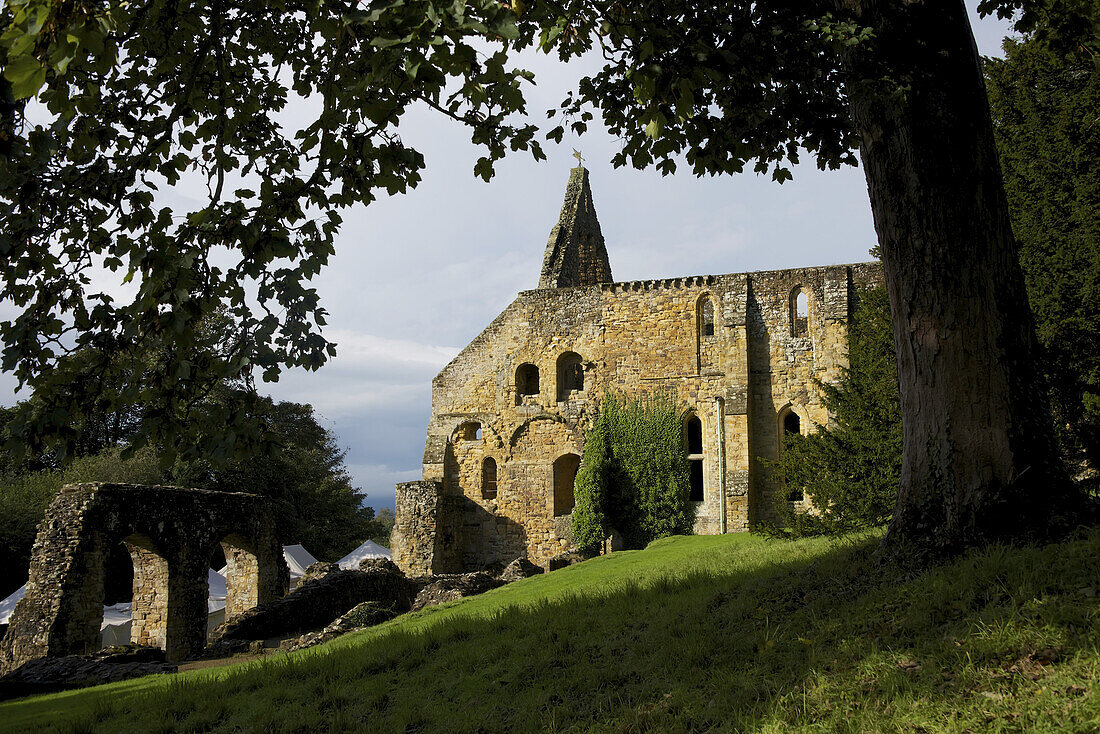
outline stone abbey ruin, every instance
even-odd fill
[[[634,395],[671,390],[682,409],[684,445],[688,455],[696,534],[742,531],[780,502],[810,503],[773,482],[762,459],[775,459],[783,449],[784,437],[830,421],[815,385],[836,380],[847,363],[846,338],[856,288],[882,281],[877,263],[614,283],[585,168],[572,168],[559,221],[551,232],[537,289],[523,292],[435,378],[421,481],[398,484],[392,563],[368,561],[354,572],[319,563],[307,569],[305,583],[288,596],[288,572],[269,507],[261,496],[172,487],[101,484],[67,485],[51,504],[35,539],[25,596],[16,607],[0,647],[0,682],[46,659],[86,658],[99,649],[110,553],[122,543],[133,565],[130,642],[163,651],[162,661],[183,661],[209,654],[229,654],[275,637],[298,649],[411,609],[475,593],[542,571],[578,560],[569,534],[575,481],[588,428],[608,390]],[[208,647],[207,606],[209,566],[220,547],[226,559],[226,623],[213,630]]]
[[[254,495],[172,487],[113,484],[68,484],[49,506],[34,543],[25,597],[18,603],[0,647],[0,675],[16,669],[31,659],[87,654],[99,649],[108,553],[121,541],[130,553],[134,566],[131,638],[132,643],[162,649],[170,662],[199,657],[207,641],[207,573],[212,556],[220,544],[227,563],[227,620],[283,595],[287,590],[288,572],[265,498]]]
[[[434,379],[431,416],[424,451],[422,480],[397,485],[396,523],[391,543],[395,561],[409,574],[468,572],[524,556],[541,565],[569,548],[573,485],[589,424],[606,390],[636,395],[670,389],[683,407],[684,438],[691,468],[691,499],[695,504],[695,533],[712,534],[743,530],[781,501],[808,502],[773,483],[761,459],[776,459],[786,436],[830,421],[814,381],[834,382],[847,362],[847,324],[854,307],[854,288],[881,282],[881,267],[874,263],[614,283],[585,168],[572,168],[558,224],[551,231],[538,288],[521,294]]]

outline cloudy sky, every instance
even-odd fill
[[[488,185],[471,174],[479,150],[469,143],[469,132],[426,110],[403,123],[402,137],[425,153],[427,166],[422,184],[413,192],[348,211],[330,268],[314,281],[331,315],[325,335],[338,345],[338,355],[317,373],[290,372],[277,383],[259,386],[275,398],[312,404],[346,449],[349,469],[373,507],[394,507],[394,483],[419,478],[432,377],[521,291],[536,287],[547,237],[559,214],[574,146],[583,152],[615,280],[736,272],[865,261],[875,239],[865,182],[860,169],[821,173],[810,163],[794,170],[794,181],[780,185],[757,175],[697,179],[686,173],[668,176],[609,166],[618,141],[599,130],[547,147],[548,160],[537,164],[519,153],[498,165],[496,177]],[[532,55],[525,65],[536,73],[539,86],[528,90],[529,109],[540,118],[586,70],[585,62],[564,67],[554,59]],[[998,54],[1007,23],[973,18],[979,50],[988,55]]]

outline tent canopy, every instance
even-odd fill
[[[338,562],[339,567],[346,570],[355,570],[359,568],[359,563],[363,560],[370,558],[391,558],[390,550],[369,539]]]
[[[295,545],[283,546],[283,553],[292,579],[303,576],[307,567],[318,562],[300,543]]]
[[[8,624],[10,618],[15,608],[17,602],[25,596],[26,590],[26,586],[24,585],[7,597],[0,601],[0,624]]]

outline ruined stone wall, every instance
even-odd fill
[[[227,610],[246,608],[286,593],[288,574],[274,531],[274,523],[264,498],[252,495],[172,487],[98,484],[65,485],[47,510],[33,547],[25,598],[18,603],[0,647],[0,673],[12,670],[32,658],[90,653],[99,648],[104,595],[105,565],[110,549],[124,542],[134,562],[132,642],[164,648],[168,660],[185,660],[202,652],[206,637],[209,564],[219,543],[229,541],[251,560],[229,564]]]
[[[803,433],[829,421],[814,381],[835,381],[846,362],[846,330],[853,284],[878,281],[880,269],[873,264],[603,284],[574,288],[544,288],[523,293],[433,380],[433,413],[425,446],[424,477],[442,483],[439,511],[436,557],[450,572],[525,555],[540,564],[569,545],[568,516],[555,516],[553,504],[553,462],[568,453],[580,454],[600,397],[608,390],[637,395],[671,390],[687,415],[698,415],[703,427],[704,500],[696,506],[696,533],[743,531],[782,496],[759,459],[775,459],[781,446],[783,411],[795,411]],[[557,362],[568,351],[581,356],[584,387],[558,402]],[[540,374],[537,394],[522,395],[516,376],[522,365],[534,365]],[[808,296],[805,326],[793,325],[792,295],[798,288]],[[484,461],[491,456],[497,468],[496,494],[483,491]],[[714,323],[707,329],[704,314],[709,314]],[[402,513],[399,491],[398,524]]]
[[[391,548],[392,560],[410,576],[428,575],[437,572],[436,561],[439,531],[438,520],[442,486],[440,482],[428,480],[397,484],[395,522],[391,537]]]

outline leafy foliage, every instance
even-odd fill
[[[881,525],[889,521],[897,496],[902,454],[902,433],[896,365],[888,295],[884,287],[858,291],[856,308],[848,333],[850,367],[843,370],[837,384],[817,383],[833,424],[830,428],[817,426],[811,435],[786,435],[784,450],[776,462],[768,462],[775,480],[790,489],[801,489],[813,500],[814,512],[798,511],[789,502],[780,502],[776,508],[778,522],[758,528],[767,534],[794,535],[842,534]]]
[[[985,59],[985,70],[995,131],[1014,230],[1020,246],[1020,259],[1042,349],[1041,360],[1051,392],[1053,410],[1069,457],[1082,448],[1093,468],[1100,467],[1100,329],[1095,302],[1100,286],[1100,128],[1100,73],[1091,59],[1055,53],[1034,40],[1005,40],[1005,59]]]
[[[586,553],[595,553],[612,530],[620,532],[629,548],[639,548],[658,538],[690,532],[693,516],[689,500],[690,484],[688,464],[679,412],[672,394],[661,394],[631,399],[609,393],[604,396],[598,417],[588,435],[575,485],[576,502],[571,523],[575,545]]]
[[[510,127],[505,116],[525,109],[519,86],[530,75],[504,66],[517,31],[513,10],[493,0],[447,3],[418,0],[377,3],[364,11],[358,2],[271,3],[248,0],[187,3],[12,0],[0,12],[0,300],[14,306],[14,316],[0,324],[1,366],[34,390],[43,407],[12,427],[21,439],[64,433],[75,415],[95,404],[103,412],[145,407],[136,446],[148,441],[189,458],[205,455],[195,436],[215,437],[231,450],[245,453],[265,439],[242,411],[217,415],[191,410],[214,385],[256,375],[273,382],[285,367],[319,368],[335,349],[321,334],[326,314],[309,282],[329,260],[342,209],[417,185],[424,158],[401,141],[396,125],[410,105],[424,104],[471,127],[473,142],[487,149],[475,170],[486,179],[508,148],[543,157],[532,126]],[[150,352],[158,355],[118,390],[102,390],[104,380],[120,362],[139,362]],[[202,344],[199,326],[215,313],[230,323],[215,345]],[[182,182],[206,186],[206,198],[189,210],[171,190]],[[283,119],[290,98],[309,99],[307,120],[298,128]],[[87,361],[77,372],[57,368],[66,355],[81,352]],[[488,55],[471,44],[484,36],[499,41],[502,51]],[[33,123],[26,107],[37,94]]]
[[[129,483],[159,483],[165,480],[158,458],[151,448],[142,449],[124,460],[117,447],[99,454],[75,459],[64,470],[52,469],[18,472],[5,472],[0,475],[0,552],[7,561],[0,569],[0,596],[5,596],[25,582],[32,547],[38,525],[42,520],[47,507],[64,484],[95,481]]]
[[[0,592],[13,590],[23,583],[36,530],[46,508],[63,484],[82,482],[162,483],[226,491],[250,492],[270,498],[276,515],[276,533],[282,544],[303,543],[317,558],[334,562],[368,538],[388,538],[393,512],[383,511],[377,520],[373,508],[362,506],[363,493],[353,485],[344,463],[346,452],[339,447],[335,435],[320,424],[311,406],[254,397],[249,408],[264,425],[275,443],[271,452],[217,464],[206,460],[179,460],[166,466],[156,448],[149,446],[129,452],[125,440],[93,454],[71,458],[64,468],[27,469],[11,468],[0,474],[0,552],[11,561],[0,576]],[[9,456],[0,454],[9,467],[16,466]]]

